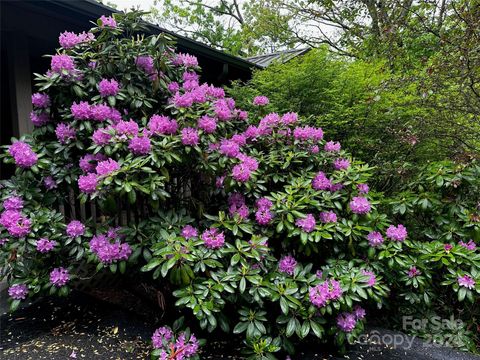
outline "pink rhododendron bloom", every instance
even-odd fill
[[[92,238],[89,244],[91,252],[96,255],[101,262],[105,264],[110,264],[115,261],[122,260],[128,260],[128,259],[132,252],[130,245],[126,243],[121,243],[119,239],[117,239],[117,233],[115,229],[111,229],[105,234],[98,234]]]
[[[144,155],[149,154],[149,153],[151,149],[151,143],[149,138],[145,136],[135,136],[130,140],[128,148],[133,154],[138,155]]]
[[[60,268],[55,268],[51,271],[50,276],[50,281],[53,285],[57,287],[61,287],[65,285],[70,280],[70,276],[68,270],[62,267],[58,267]]]
[[[462,241],[459,242],[459,245],[463,247],[468,250],[473,251],[475,251],[476,247],[475,241],[471,240],[467,243],[466,243]]]
[[[367,282],[368,286],[372,287],[373,286],[376,284],[376,277],[374,273],[374,272],[367,270],[362,270],[362,274],[369,277],[368,281]]]
[[[228,200],[229,206],[229,212],[231,216],[237,215],[242,219],[246,219],[249,215],[249,210],[245,203],[245,199],[244,199],[243,195],[242,195],[238,193],[232,193],[229,198]]]
[[[210,228],[210,229],[203,232],[201,237],[204,242],[205,247],[212,249],[216,249],[221,247],[224,245],[225,241],[224,235],[222,231],[221,233],[217,228]]]
[[[23,208],[24,204],[22,198],[18,196],[13,195],[8,198],[3,202],[3,206],[5,210],[20,210]]]
[[[98,161],[102,161],[107,159],[105,155],[99,153],[94,155],[92,154],[87,154],[81,158],[80,158],[79,162],[79,166],[82,171],[86,173],[88,173],[95,172],[96,166]]]
[[[350,166],[350,161],[347,159],[341,158],[337,158],[339,159],[335,159],[333,165],[336,170],[344,170],[349,168]]]
[[[214,102],[214,111],[217,118],[222,121],[226,121],[231,119],[233,117],[232,110],[235,106],[231,106],[231,102],[229,100],[231,99],[219,99]]]
[[[169,328],[165,327],[161,327],[156,330],[152,336],[152,344],[154,348],[158,349],[162,348],[167,347],[167,343],[173,338],[173,334],[171,330]]]
[[[368,213],[371,209],[371,206],[369,202],[366,198],[358,196],[359,197],[352,197],[354,198],[350,201],[349,206],[352,212],[356,214],[364,214]]]
[[[369,191],[369,186],[366,184],[357,184],[357,188],[359,192],[359,193],[363,194],[367,194]]]
[[[319,307],[324,307],[328,301],[337,300],[340,298],[343,292],[339,282],[333,279],[327,280],[326,281],[313,287],[309,291],[309,297],[310,301],[314,306]]]
[[[293,112],[290,112],[286,113],[282,116],[281,121],[284,125],[290,125],[296,123],[298,119],[298,114]]]
[[[178,125],[175,120],[171,119],[168,116],[154,115],[150,119],[148,126],[149,130],[158,135],[159,134],[169,135],[177,133]]]
[[[401,224],[399,224],[396,228],[394,225],[390,225],[386,232],[386,236],[392,240],[403,242],[407,237],[408,233],[407,234],[407,229]]]
[[[173,82],[169,83],[167,87],[170,92],[172,93],[176,93],[180,88],[179,84],[177,83],[179,82]]]
[[[447,253],[448,252],[454,247],[450,244],[446,244],[444,245],[444,249]]]
[[[118,93],[120,89],[119,83],[114,79],[110,79],[110,80],[106,79],[102,79],[99,84],[98,86],[99,88],[99,92],[102,97],[112,96],[116,96]]]
[[[320,221],[324,223],[336,223],[337,221],[337,216],[334,211],[330,211],[326,212],[321,212],[319,218],[320,216]]]
[[[51,251],[57,243],[55,241],[47,239],[48,238],[40,238],[36,243],[36,249],[41,253],[45,253]]]
[[[90,115],[91,119],[97,121],[101,122],[111,118],[112,113],[112,109],[107,105],[103,104],[100,104],[96,105],[92,105],[90,108]]]
[[[282,258],[279,263],[279,271],[287,274],[291,276],[293,275],[297,262],[292,256],[289,255]]]
[[[14,159],[16,165],[22,168],[29,168],[36,164],[38,159],[37,155],[33,151],[29,145],[22,141],[15,141],[9,148],[9,153]]]
[[[339,152],[341,148],[341,144],[339,142],[329,141],[324,146],[324,150],[328,152]]]
[[[365,318],[366,312],[363,308],[358,305],[356,305],[353,310],[354,310],[353,313],[355,317],[357,320],[361,320],[361,319]]]
[[[145,55],[143,56],[138,56],[135,61],[136,66],[140,69],[142,70],[149,75],[150,75],[155,72],[153,58],[150,56]]]
[[[296,220],[296,225],[301,228],[304,232],[310,233],[314,230],[316,226],[316,222],[314,217],[313,214],[307,214],[305,218],[299,219]]]
[[[75,64],[73,58],[68,55],[64,54],[58,54],[53,56],[52,55],[51,64],[51,71],[60,75],[64,76],[64,72],[66,72],[71,75],[72,74],[76,71]]]
[[[384,243],[384,239],[380,232],[376,231],[371,231],[367,236],[368,242],[369,240],[369,245],[373,247],[376,247]]]
[[[408,272],[408,277],[413,278],[421,274],[421,272],[414,266],[410,268]]]
[[[241,162],[243,164],[251,171],[255,171],[257,170],[259,166],[258,162],[255,158],[239,153],[237,156],[237,157]]]
[[[112,138],[111,129],[109,128],[100,128],[96,130],[95,130],[92,136],[92,138],[93,142],[97,145],[105,145],[109,143]]]
[[[79,44],[94,40],[94,35],[91,33],[87,33],[83,32],[79,34],[78,35],[72,32],[64,31],[66,32],[61,33],[59,37],[59,45],[65,49],[69,49],[74,47]]]
[[[253,100],[253,105],[258,106],[264,106],[268,104],[269,104],[269,99],[265,96],[256,96]]]
[[[75,237],[84,235],[85,231],[85,227],[80,221],[76,220],[72,220],[67,226],[66,228],[66,232],[69,237]]]
[[[96,169],[96,171],[97,175],[102,176],[107,176],[120,169],[120,165],[115,160],[111,159],[106,159],[108,160],[101,161],[97,164]]]
[[[354,314],[350,313],[343,312],[337,316],[337,325],[342,331],[347,332],[352,332],[355,327],[357,323],[357,321]]]
[[[45,176],[43,183],[47,190],[51,190],[52,189],[57,188],[57,184],[55,180],[52,176],[47,176],[46,178]]]
[[[75,102],[71,105],[70,109],[74,119],[79,120],[86,120],[90,118],[91,116],[91,106],[88,102],[84,101],[80,101],[78,104]]]
[[[230,140],[236,143],[240,146],[242,146],[246,145],[246,143],[247,139],[246,139],[245,135],[241,134],[234,134],[231,138]]]
[[[208,134],[213,133],[215,132],[217,125],[216,120],[208,115],[205,115],[198,119],[198,127]]]
[[[331,188],[332,184],[331,182],[322,171],[319,171],[315,177],[312,181],[312,185],[313,189],[318,190],[328,190]]]
[[[38,112],[32,111],[30,114],[30,119],[32,122],[34,126],[39,127],[44,125],[48,123],[50,119],[48,114],[44,112],[36,113]]]
[[[463,275],[465,276],[458,277],[457,281],[460,286],[470,289],[472,289],[474,288],[476,283],[474,279],[468,275]]]
[[[271,209],[273,205],[271,201],[269,199],[265,198],[260,198],[256,203],[257,210],[255,214],[256,220],[259,225],[268,225],[273,218],[273,214],[271,211]]]
[[[189,239],[194,238],[198,236],[198,230],[192,226],[191,225],[187,225],[182,229],[181,233],[182,235],[185,239]]]
[[[50,98],[48,94],[42,93],[34,93],[31,98],[32,101],[32,105],[37,108],[42,109],[46,108],[50,106]]]
[[[193,146],[198,145],[199,141],[199,135],[197,130],[193,128],[187,127],[182,129],[181,134],[182,144],[186,145],[187,146]]]
[[[12,299],[17,300],[24,300],[26,297],[28,293],[28,288],[26,284],[16,284],[9,287],[8,292],[9,295]]]
[[[318,141],[323,139],[323,130],[320,128],[316,128],[308,126],[304,126],[306,127],[297,127],[294,129],[294,133],[293,133],[295,140],[306,141],[310,140],[314,141]]]
[[[59,123],[56,128],[55,131],[56,136],[58,140],[61,144],[65,144],[69,142],[71,140],[75,139],[76,135],[76,132],[74,128],[67,124],[63,123]]]
[[[101,26],[102,28],[107,27],[116,28],[117,24],[115,20],[112,16],[108,16],[102,15],[100,18],[101,22]]]
[[[222,140],[219,150],[222,154],[232,158],[236,157],[239,154],[240,150],[240,146],[235,142],[231,140]]]
[[[172,61],[173,64],[177,66],[193,67],[197,67],[198,65],[198,61],[196,57],[192,55],[179,53],[176,56]]]
[[[95,173],[91,173],[87,175],[80,175],[78,180],[78,184],[80,191],[81,191],[88,194],[92,193],[96,191],[97,183],[97,177]]]
[[[30,219],[22,215],[20,211],[16,210],[5,210],[0,216],[0,224],[6,228],[10,235],[19,238],[26,236],[30,233],[31,223]]]

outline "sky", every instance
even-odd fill
[[[116,4],[118,9],[120,10],[129,9],[133,6],[135,7],[139,6],[141,10],[149,10],[154,4],[154,0],[108,0],[108,2]],[[107,0],[103,2],[107,3]]]

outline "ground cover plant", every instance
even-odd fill
[[[440,237],[429,244],[447,253],[452,264],[439,267],[440,282],[426,282],[416,261],[425,253],[418,240],[405,225],[381,212],[384,196],[369,189],[373,168],[352,158],[335,139],[324,138],[323,130],[293,112],[268,113],[268,97],[256,96],[248,113],[236,106],[234,99],[226,97],[223,89],[200,83],[197,58],[175,52],[174,43],[165,35],[146,36],[137,12],[101,18],[91,32],[79,34],[67,32],[60,35],[60,49],[51,58],[51,70],[35,77],[39,92],[32,96],[34,131],[6,147],[3,161],[17,165],[14,177],[2,182],[0,226],[2,276],[8,279],[12,311],[26,298],[41,295],[67,295],[73,282],[100,275],[105,269],[121,276],[141,277],[147,273],[156,287],[169,290],[167,299],[176,305],[178,321],[159,328],[152,336],[152,357],[164,359],[199,358],[200,335],[208,339],[208,332],[222,331],[245,336],[245,352],[253,358],[275,358],[274,353],[293,353],[298,342],[308,338],[334,342],[341,347],[361,334],[368,310],[387,306],[392,294],[412,292],[406,300],[418,298],[418,283],[425,287],[425,294],[434,293],[440,286],[445,292],[456,293],[460,303],[475,303],[480,291],[479,254],[461,245],[449,250]],[[82,204],[98,204],[98,212],[82,223],[59,205],[74,192]],[[196,327],[196,336],[185,326]]]

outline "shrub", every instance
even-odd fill
[[[403,267],[394,257],[411,244],[405,228],[377,210],[382,196],[368,190],[371,167],[352,158],[338,143],[325,141],[323,131],[294,113],[268,113],[264,98],[249,114],[235,106],[235,100],[226,97],[222,89],[199,83],[197,58],[174,52],[173,43],[164,35],[144,37],[138,12],[101,18],[90,34],[63,34],[60,39],[62,47],[52,58],[51,71],[36,77],[40,92],[32,98],[35,107],[32,118],[36,126],[31,136],[15,139],[2,158],[17,165],[15,176],[2,183],[1,248],[2,269],[10,284],[11,308],[16,309],[23,298],[44,294],[67,295],[73,281],[97,276],[103,270],[136,277],[149,272],[155,285],[171,291],[179,315],[197,319],[200,329],[245,335],[250,356],[258,358],[273,358],[273,353],[282,349],[292,353],[296,340],[308,338],[333,339],[340,345],[352,341],[362,332],[366,308],[381,308]],[[98,205],[99,218],[87,207],[83,208],[89,219],[81,223],[63,201],[76,195],[83,204]],[[470,272],[476,287],[468,291],[479,291],[479,274]],[[152,356],[164,356],[159,349]]]

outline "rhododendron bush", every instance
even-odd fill
[[[51,70],[35,77],[40,91],[32,96],[34,132],[8,145],[3,159],[17,167],[14,177],[2,183],[1,242],[2,273],[8,279],[12,310],[24,299],[42,294],[66,295],[74,282],[106,271],[139,278],[147,275],[158,288],[172,290],[167,299],[174,299],[175,309],[200,330],[244,334],[252,356],[267,357],[281,349],[291,352],[300,338],[334,339],[339,344],[353,341],[361,332],[369,309],[381,308],[389,295],[389,283],[398,276],[416,277],[418,272],[398,266],[393,256],[412,244],[406,227],[389,219],[377,209],[381,196],[369,191],[370,167],[351,158],[336,141],[324,138],[322,129],[312,127],[294,113],[266,113],[267,97],[252,98],[255,110],[246,114],[220,88],[200,83],[197,58],[175,52],[172,42],[166,35],[142,36],[143,26],[135,13],[100,18],[98,26],[85,34],[64,33],[60,37],[60,49],[51,59]],[[153,336],[154,357],[174,359],[198,357],[198,341],[187,331],[174,336],[169,327],[161,327]],[[465,288],[466,300],[474,300],[470,292],[478,291],[478,273],[465,272],[454,286]],[[86,222],[62,205],[73,193],[86,208]],[[90,269],[89,276],[80,275],[79,268]],[[89,204],[97,204],[96,211],[90,210]]]

